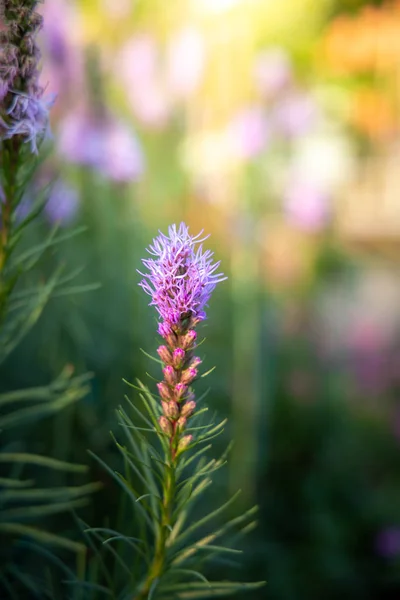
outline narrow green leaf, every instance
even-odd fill
[[[201,378],[203,378],[207,376],[211,373],[216,369],[216,366],[213,367],[208,371],[201,375]]]
[[[157,363],[163,366],[164,364],[161,360],[147,353],[144,349],[140,348],[140,351],[147,357]]]
[[[16,519],[21,520],[28,520],[33,518],[42,517],[71,510],[73,508],[80,508],[88,504],[88,500],[85,498],[74,500],[52,504],[44,504],[7,509],[3,509],[0,513],[0,522],[4,520],[7,522],[12,521]]]
[[[0,477],[0,489],[1,487],[8,488],[25,488],[34,485],[34,480],[28,480],[30,479],[25,480],[8,478],[4,478]]]
[[[141,504],[136,504],[135,502],[137,498],[136,494],[132,490],[123,477],[115,472],[103,461],[95,454],[89,450],[88,452],[111,476],[122,488],[130,497],[138,508],[149,526],[150,529],[154,530],[154,524],[145,510]]]
[[[176,543],[180,543],[188,537],[198,529],[202,527],[225,510],[236,500],[240,493],[240,489],[225,503],[189,527],[177,538]]]
[[[85,546],[82,544],[31,526],[14,523],[0,523],[0,531],[6,534],[11,534],[29,537],[43,543],[58,546],[77,553],[85,551]]]
[[[153,597],[159,581],[159,578],[156,578],[152,583],[151,587],[150,588],[147,600],[152,600]]]
[[[77,465],[44,456],[25,453],[8,453],[4,452],[0,454],[0,463],[7,463],[30,464],[42,467],[54,469],[60,471],[80,473],[86,472],[89,468],[85,465]]]
[[[172,567],[172,568],[168,570],[167,574],[171,574],[170,573],[174,574],[176,573],[180,575],[186,575],[190,577],[194,577],[205,583],[207,586],[211,587],[211,584],[203,574],[197,571],[189,569],[179,568]]]
[[[52,401],[33,406],[21,408],[14,411],[0,419],[0,428],[6,428],[12,426],[20,425],[25,422],[32,422],[55,413],[76,402],[87,394],[90,389],[89,387],[84,387],[80,389],[72,389],[68,391],[60,397]]]

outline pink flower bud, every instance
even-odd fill
[[[198,372],[196,368],[189,367],[189,368],[184,371],[183,372],[181,378],[181,382],[187,385],[191,383],[195,378],[197,376]]]
[[[187,390],[187,385],[183,384],[185,383],[179,382],[175,387],[175,399],[178,401],[182,399]]]
[[[164,416],[161,416],[159,420],[160,427],[163,432],[168,435],[172,435],[173,431],[172,425],[171,424],[168,419]]]
[[[169,323],[168,323],[164,321],[164,322],[158,324],[158,332],[167,342],[171,347],[175,347],[176,346],[177,338]]]
[[[172,420],[177,420],[180,414],[180,413],[178,404],[173,400],[170,400],[172,401],[162,403],[163,409],[165,416]]]
[[[196,369],[202,362],[202,361],[199,357],[195,356],[190,360],[189,367]]]
[[[161,345],[157,350],[157,352],[161,359],[165,364],[170,364],[172,357],[170,352],[166,346],[165,345]]]
[[[197,334],[195,330],[189,330],[181,340],[181,345],[184,350],[186,350],[192,347],[195,342],[197,338]]]
[[[181,413],[181,417],[184,417],[189,418],[194,412],[196,407],[196,403],[192,400],[190,401],[185,403],[185,404],[182,408]]]
[[[185,351],[181,348],[176,348],[173,353],[172,359],[173,361],[173,365],[175,369],[179,369],[183,366],[185,359],[185,355],[186,355]]]
[[[165,382],[160,382],[162,383],[157,383],[158,390],[160,395],[162,399],[167,401],[171,399],[171,392],[168,386]]]
[[[191,435],[186,435],[188,436],[184,436],[179,442],[177,450],[177,453],[180,453],[187,449],[193,439],[193,436]]]
[[[176,426],[178,434],[179,433],[181,433],[184,429],[186,425],[187,421],[187,420],[185,417],[181,416],[177,421]]]
[[[163,370],[164,376],[167,383],[172,386],[176,383],[177,379],[177,374],[173,367],[169,365],[167,365]]]

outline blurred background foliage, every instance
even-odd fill
[[[261,508],[259,528],[249,536],[242,579],[267,579],[268,586],[253,596],[277,600],[396,599],[400,597],[400,334],[400,282],[399,278],[400,214],[399,136],[400,124],[400,2],[346,0],[47,0],[42,9],[46,22],[42,33],[43,83],[59,96],[52,115],[53,148],[37,183],[57,178],[42,218],[32,229],[26,246],[44,238],[56,221],[67,230],[84,224],[87,232],[67,241],[36,270],[43,279],[60,263],[82,270],[75,285],[99,282],[102,288],[82,294],[56,295],[31,333],[0,368],[0,391],[45,384],[70,363],[78,374],[93,372],[89,394],[51,420],[38,423],[30,432],[32,448],[63,460],[88,463],[88,447],[113,466],[119,465],[109,432],[115,425],[115,410],[126,392],[122,377],[131,381],[153,367],[139,349],[154,353],[156,339],[155,317],[138,285],[141,256],[152,238],[171,223],[186,220],[194,234],[204,228],[229,280],[214,294],[205,331],[206,367],[218,366],[206,382],[213,389],[208,402],[221,414],[230,416],[230,427],[220,448],[233,436],[235,444],[228,468],[215,484],[216,492],[241,487],[242,509],[257,501]],[[106,484],[84,517],[94,526],[111,519],[119,497],[112,482],[91,462],[92,477]]]

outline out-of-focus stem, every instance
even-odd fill
[[[0,322],[4,316],[9,290],[4,275],[4,270],[7,262],[12,223],[12,212],[15,205],[15,200],[17,180],[18,163],[18,159],[20,147],[20,142],[14,138],[3,142],[3,152],[8,158],[7,165],[1,164],[5,174],[4,201],[2,206],[1,215],[0,242]]]

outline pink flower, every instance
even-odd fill
[[[277,131],[288,137],[295,137],[303,135],[308,132],[315,123],[317,118],[317,108],[312,98],[308,94],[296,92],[291,94],[280,100],[274,112],[273,116],[274,124],[276,125]]]
[[[257,106],[250,106],[240,112],[234,117],[229,126],[229,136],[231,137],[233,146],[237,156],[243,160],[251,159],[259,155],[265,149],[270,137],[270,131],[268,122],[265,114],[262,108]]]
[[[274,48],[260,53],[256,58],[254,69],[254,77],[256,85],[261,95],[268,98],[276,95],[283,91],[292,81],[292,69],[289,57],[283,49],[279,48]]]
[[[283,202],[287,220],[296,226],[307,231],[318,231],[324,228],[329,221],[331,213],[330,200],[328,193],[313,182],[305,180],[298,180],[294,179],[289,184],[284,193]]]

